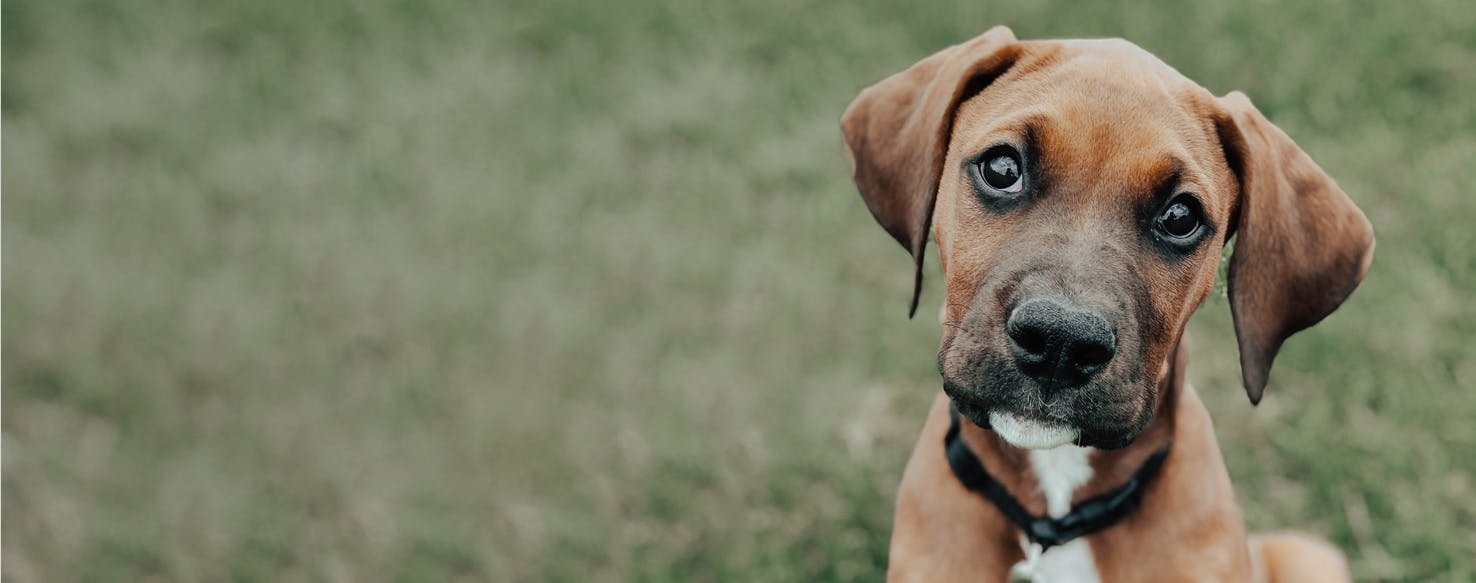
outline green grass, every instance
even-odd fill
[[[871,220],[849,180],[836,120],[860,87],[999,22],[1023,37],[1126,36],[1218,93],[1241,88],[1335,176],[1377,225],[1380,251],[1362,289],[1327,322],[1294,338],[1279,358],[1266,402],[1252,409],[1241,391],[1225,299],[1211,298],[1193,324],[1192,378],[1212,410],[1241,505],[1253,529],[1292,527],[1325,535],[1347,551],[1360,578],[1467,581],[1476,576],[1476,300],[1476,9],[1462,1],[1155,3],[963,2],[903,8],[892,3],[738,2],[138,2],[7,0],[3,5],[4,580],[875,580],[884,567],[893,488],[937,384],[933,318],[903,319],[910,278],[907,257]],[[938,305],[936,272],[923,305]]]

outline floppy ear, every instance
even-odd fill
[[[956,109],[962,99],[977,92],[1012,65],[1020,50],[1011,30],[999,25],[966,42],[942,50],[862,91],[851,103],[841,118],[841,128],[853,168],[853,178],[872,215],[894,238],[912,253],[915,262],[914,291],[908,317],[916,313],[921,288],[923,258],[939,182]]]
[[[1235,229],[1237,239],[1227,274],[1230,303],[1239,346],[1244,386],[1253,405],[1261,399],[1272,362],[1285,338],[1322,320],[1340,305],[1358,285],[1371,263],[1374,247],[1373,229],[1363,213],[1324,171],[1283,132],[1262,115],[1243,93],[1233,92],[1218,100],[1223,111],[1215,121],[1228,163],[1239,181],[1240,194]]]

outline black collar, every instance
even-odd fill
[[[1002,484],[990,476],[980,461],[964,441],[959,438],[960,420],[956,408],[950,408],[951,424],[944,441],[947,459],[954,474],[967,488],[983,495],[1026,534],[1030,540],[1041,545],[1042,550],[1061,545],[1079,537],[1088,535],[1111,526],[1126,517],[1137,505],[1144,489],[1158,473],[1169,451],[1168,446],[1150,456],[1126,483],[1113,490],[1074,505],[1069,513],[1060,518],[1036,517],[1027,512]]]

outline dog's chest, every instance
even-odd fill
[[[1091,449],[1068,445],[1046,450],[1030,451],[1031,462],[1042,493],[1046,497],[1048,515],[1058,519],[1070,512],[1072,494],[1092,477],[1092,471],[1088,459]],[[1033,566],[1027,565],[1026,571],[1032,574],[1030,580],[1049,583],[1075,582],[1094,583],[1100,581],[1089,543],[1084,538],[1074,540],[1039,555]],[[1028,540],[1022,539],[1027,557],[1031,556]]]

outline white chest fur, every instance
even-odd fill
[[[1055,448],[1030,451],[1030,459],[1042,493],[1046,498],[1048,514],[1057,519],[1070,511],[1073,492],[1091,478],[1093,472],[1087,460],[1092,449],[1071,445],[1064,445]],[[1095,583],[1100,580],[1089,545],[1085,539],[1077,539],[1040,555],[1034,567],[1035,580],[1050,583]],[[1028,541],[1022,538],[1022,544],[1027,545],[1026,552],[1029,557]]]

